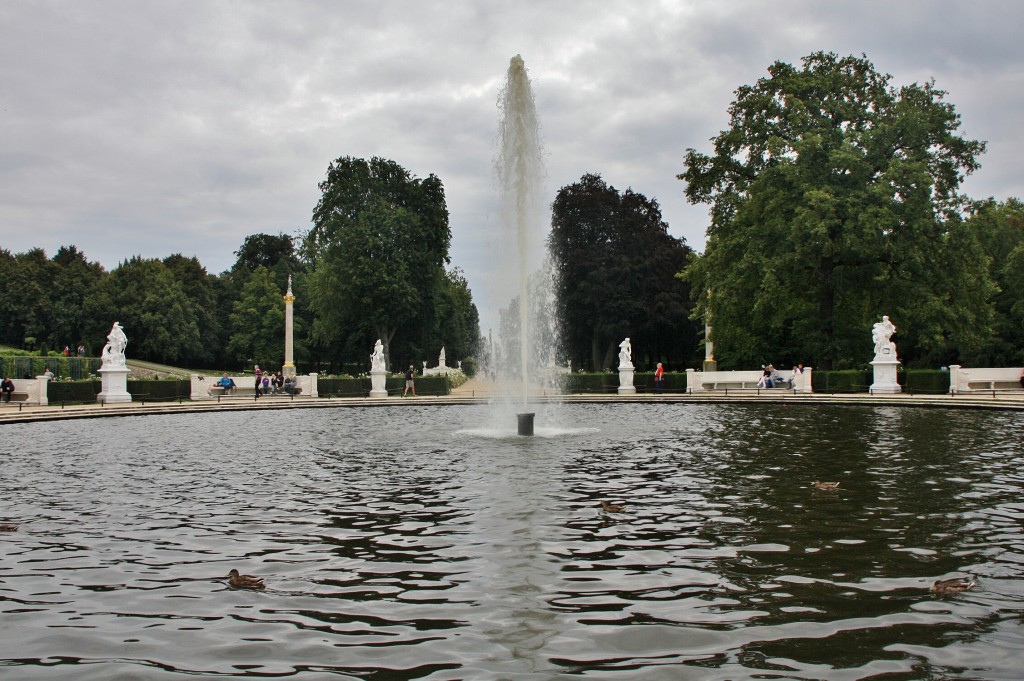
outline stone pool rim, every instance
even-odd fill
[[[453,394],[445,396],[422,396],[415,398],[325,397],[311,398],[247,400],[242,398],[215,402],[139,402],[110,404],[36,405],[0,404],[0,426],[7,424],[90,418],[262,410],[438,406],[477,405],[500,401],[491,396]],[[729,404],[814,406],[834,405],[903,407],[1024,411],[1024,392],[992,392],[954,395],[872,394],[861,393],[845,394],[741,393],[720,391],[700,394],[570,395],[533,397],[530,401],[539,404],[557,402],[569,404]]]

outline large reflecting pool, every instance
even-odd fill
[[[566,405],[538,413],[536,438],[505,437],[489,425],[486,407],[395,407],[137,417],[4,426],[0,471],[0,522],[21,523],[17,532],[0,533],[0,677],[16,679],[169,679],[235,677],[402,679],[1019,679],[1024,675],[1024,471],[1020,414],[858,407],[669,405]],[[973,574],[978,586],[957,596],[935,598],[928,591],[935,578]],[[231,567],[266,578],[265,591],[232,590],[223,577]],[[625,514],[603,515],[599,500],[626,504]],[[814,490],[813,480],[841,481],[834,493]]]

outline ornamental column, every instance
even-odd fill
[[[294,377],[296,373],[293,354],[293,304],[295,300],[292,290],[292,278],[289,274],[287,292],[284,297],[285,307],[285,348],[284,363],[282,372],[285,377],[289,376]]]

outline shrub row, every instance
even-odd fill
[[[357,378],[318,378],[318,392],[321,397],[367,397],[372,387],[370,377],[361,377]],[[451,388],[449,379],[445,376],[430,376],[428,377],[417,377],[414,382],[417,395],[450,395]],[[405,379],[401,376],[388,376],[385,385],[388,395],[401,395],[405,387]]]
[[[873,370],[847,370],[825,371],[815,370],[812,375],[813,390],[817,393],[867,393],[874,381]],[[898,370],[897,380],[905,392],[915,394],[943,394],[949,392],[950,376],[949,371],[927,369]]]
[[[7,354],[0,356],[0,374],[15,378],[29,378],[44,374],[47,368],[57,377],[78,380],[86,379],[101,367],[101,359],[97,357],[32,356]]]
[[[190,380],[127,380],[127,389],[135,401],[144,402],[171,401],[190,398]],[[55,381],[48,384],[47,395],[50,403],[82,403],[95,402],[102,387],[101,381],[93,380],[83,381]]]
[[[607,372],[603,373],[575,373],[562,376],[561,388],[562,394],[582,394],[617,393],[619,385],[619,378],[618,373]],[[664,376],[663,387],[664,392],[685,392],[687,388],[686,373],[678,372],[666,372]],[[654,372],[636,372],[634,376],[633,384],[638,393],[654,393]]]

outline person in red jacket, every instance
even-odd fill
[[[663,364],[659,362],[657,365],[656,370],[654,375],[655,393],[660,394],[662,393],[663,385],[663,379],[664,371]]]

